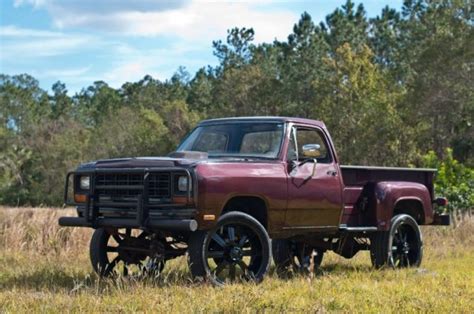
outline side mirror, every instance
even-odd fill
[[[307,144],[302,146],[302,153],[304,157],[309,158],[317,158],[321,156],[320,145],[318,144]]]

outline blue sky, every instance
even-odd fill
[[[9,75],[28,73],[38,79],[42,88],[49,90],[54,82],[60,80],[66,84],[71,95],[98,80],[103,80],[116,88],[128,81],[137,81],[147,74],[162,80],[170,78],[179,66],[183,66],[192,74],[201,67],[218,63],[212,52],[212,40],[225,39],[227,29],[234,27],[254,27],[256,34],[256,42],[270,42],[276,39],[285,40],[302,13],[306,10],[316,22],[320,22],[337,7],[344,4],[345,0],[282,1],[274,0],[250,1],[154,0],[2,0],[0,6],[0,72]],[[403,0],[367,0],[362,2],[370,17],[378,15],[386,4],[399,10]]]

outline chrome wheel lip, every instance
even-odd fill
[[[396,228],[393,235],[391,235],[390,263],[393,267],[398,268],[415,266],[419,258],[419,251],[422,246],[421,239],[422,238],[418,238],[417,233],[410,225],[402,222]]]
[[[203,255],[207,268],[206,272],[220,285],[224,285],[229,281],[235,283],[238,279],[248,281],[255,278],[254,272],[250,269],[254,266],[254,262],[262,255],[258,253],[258,247],[262,247],[263,241],[255,230],[250,226],[245,224],[229,223],[218,227],[210,231],[210,235],[205,243]],[[209,263],[210,259],[216,259],[216,252],[222,252],[222,257],[218,257],[219,263],[216,263],[216,267],[211,267]],[[256,270],[259,272],[264,265],[261,260]],[[218,276],[227,269],[227,275],[222,277]],[[247,264],[244,259],[247,255],[250,259]],[[237,276],[237,269],[239,269],[240,276]],[[212,243],[214,249],[210,249]],[[220,249],[215,249],[216,246]]]

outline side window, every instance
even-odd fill
[[[297,128],[296,133],[296,138],[298,149],[298,155],[300,161],[304,159],[302,149],[304,145],[309,144],[316,144],[320,145],[320,151],[321,155],[317,158],[318,162],[325,163],[331,163],[331,158],[326,141],[324,139],[323,135],[318,130],[314,129],[301,128]]]

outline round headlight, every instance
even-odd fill
[[[188,177],[186,176],[180,176],[178,179],[178,190],[182,192],[184,192],[188,191]]]
[[[88,190],[90,187],[90,177],[88,176],[81,176],[80,179],[80,189],[84,190]]]

